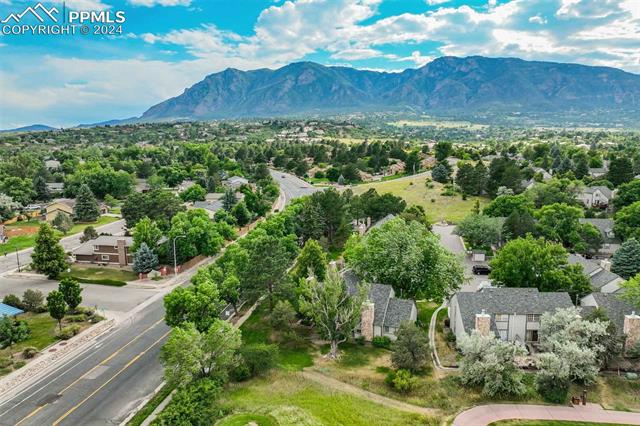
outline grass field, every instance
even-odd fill
[[[28,222],[19,222],[7,226],[7,230],[22,228],[28,229],[29,233],[9,238],[7,243],[0,245],[0,255],[2,255],[25,249],[34,246],[37,232],[40,224],[38,221],[30,221]],[[101,216],[95,223],[85,223],[77,224],[65,235],[61,232],[55,231],[56,235],[61,238],[83,232],[87,226],[92,226],[96,227],[108,224],[118,220],[118,218],[107,216]]]
[[[5,375],[14,370],[21,367],[25,363],[22,359],[21,354],[24,349],[29,347],[33,347],[40,351],[57,341],[58,324],[56,320],[51,317],[48,312],[43,313],[26,313],[18,315],[18,319],[26,321],[30,330],[31,335],[27,340],[15,344],[9,348],[0,349],[0,359],[2,364],[0,370],[0,376]],[[90,326],[90,322],[84,321],[72,323],[79,325],[82,330]],[[62,327],[71,324],[63,319]]]
[[[355,194],[361,194],[373,187],[380,194],[388,192],[401,197],[406,201],[408,206],[414,205],[420,205],[424,207],[428,217],[431,222],[443,220],[454,223],[458,222],[466,216],[471,213],[476,201],[480,201],[481,208],[488,203],[488,199],[483,197],[469,197],[464,201],[460,195],[448,196],[442,195],[443,189],[443,185],[436,182],[432,182],[434,188],[427,188],[425,184],[427,175],[421,175],[386,181],[369,183],[353,186],[352,189]]]
[[[115,268],[86,266],[77,264],[72,264],[69,273],[63,273],[62,276],[70,276],[83,283],[89,283],[119,286],[126,285],[126,282],[137,280],[138,276],[133,272]]]
[[[229,385],[220,404],[235,413],[247,416],[261,415],[274,420],[281,425],[360,425],[364,426],[379,425],[413,425],[438,424],[432,420],[419,415],[403,412],[387,407],[347,394],[324,388],[301,377],[298,373],[280,371],[276,371],[267,376],[242,383]],[[227,423],[225,418],[219,424],[226,425],[244,425],[248,423],[234,421],[232,416]],[[264,423],[255,422],[260,425],[269,425],[264,417],[256,417]],[[239,419],[248,419],[244,416]]]

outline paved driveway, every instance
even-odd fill
[[[127,312],[150,297],[155,294],[158,290],[137,288],[117,287],[93,284],[81,284],[83,300],[82,306],[97,306],[99,310],[104,310],[112,312],[116,314]],[[13,274],[0,277],[0,299],[9,294],[14,294],[21,298],[26,289],[40,290],[45,295],[58,287],[58,282],[38,276],[17,274]]]
[[[434,224],[432,228],[434,233],[440,236],[440,240],[443,246],[453,253],[461,258],[465,271],[465,276],[468,280],[467,284],[463,285],[460,291],[474,292],[478,290],[478,286],[484,281],[488,281],[488,276],[474,275],[472,271],[473,264],[481,264],[484,262],[473,262],[469,256],[467,256],[461,241],[459,237],[453,233],[456,225],[448,225]]]
[[[543,420],[587,422],[640,425],[640,413],[636,413],[606,410],[596,404],[588,404],[584,406],[569,407],[565,406],[551,406],[516,404],[492,404],[475,407],[463,412],[457,416],[453,422],[453,426],[484,426],[496,421],[516,419]]]

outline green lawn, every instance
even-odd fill
[[[14,344],[11,348],[0,349],[0,376],[7,374],[13,370],[21,367],[24,363],[21,356],[23,350],[28,347],[33,347],[40,351],[49,346],[57,341],[58,324],[56,320],[51,317],[48,312],[43,313],[26,313],[18,315],[18,319],[26,321],[29,327],[31,333],[30,338],[25,341]],[[84,322],[73,322],[82,328],[86,328],[91,324],[85,320]],[[63,319],[62,327],[70,324]]]
[[[234,413],[269,416],[281,425],[361,425],[365,426],[378,425],[413,425],[438,424],[436,420],[382,406],[364,399],[319,386],[292,372],[276,371],[268,376],[237,384],[233,384],[228,387],[220,404]],[[234,425],[247,423],[220,423]]]
[[[380,194],[389,192],[394,195],[402,197],[406,201],[408,206],[414,205],[420,205],[424,207],[428,217],[431,222],[443,220],[454,223],[458,222],[466,216],[471,213],[476,201],[480,201],[481,208],[488,203],[488,199],[484,197],[469,197],[464,201],[460,195],[448,196],[442,195],[443,189],[443,185],[436,182],[432,182],[434,188],[427,188],[425,184],[426,176],[422,175],[401,179],[397,179],[386,181],[369,183],[353,186],[353,192],[360,195],[373,187]]]
[[[254,424],[258,426],[276,426],[279,424],[273,416],[269,415],[257,414],[254,413],[250,414],[245,413],[241,414],[236,414],[226,417],[216,424],[219,426],[246,426],[250,424],[252,425]]]
[[[69,273],[65,272],[61,276],[70,276],[83,283],[101,284],[105,285],[120,286],[126,285],[126,282],[138,279],[138,275],[133,272],[117,268],[107,267],[96,267],[77,264],[73,264]]]
[[[576,422],[578,421],[563,421],[541,420],[505,420],[505,421],[492,422],[489,426],[600,426],[604,425],[613,426],[625,426],[625,425],[610,423]]]
[[[11,237],[7,243],[0,245],[0,255],[3,255],[35,246],[36,233],[33,234]],[[86,227],[91,225],[95,227],[106,225],[120,219],[108,216],[101,216],[95,223],[81,223],[77,224],[65,235],[61,232],[55,231],[56,235],[61,238],[83,232]],[[8,229],[29,226],[39,226],[41,222],[35,221],[30,221],[26,222],[20,222],[7,226]]]

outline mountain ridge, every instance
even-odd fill
[[[398,73],[373,71],[340,66],[326,66],[312,62],[295,62],[276,69],[264,68],[246,71],[230,68],[206,76],[203,80],[184,90],[182,94],[152,106],[140,117],[140,121],[195,120],[279,116],[298,114],[325,114],[329,113],[406,110],[428,112],[462,113],[494,111],[516,111],[524,113],[577,112],[591,113],[604,110],[622,110],[636,114],[640,111],[640,76],[616,68],[541,61],[527,61],[517,58],[492,58],[473,56],[463,58],[447,56],[436,59],[420,68],[408,69]]]

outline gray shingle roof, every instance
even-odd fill
[[[475,326],[475,315],[484,311],[492,316],[492,322],[495,314],[517,314],[521,315],[532,314],[542,314],[546,312],[553,312],[559,308],[573,307],[569,294],[565,292],[540,292],[535,288],[525,288],[489,287],[476,292],[457,292],[456,296],[465,331],[473,330]]]
[[[391,214],[389,214],[384,217],[376,222],[371,226],[372,229],[375,228],[381,227],[382,225],[395,218],[395,215]]]
[[[410,319],[411,313],[411,308],[414,304],[413,300],[401,299],[392,297],[393,289],[390,285],[373,283],[370,287],[368,298],[374,303],[374,326],[382,326],[398,327],[401,322]],[[349,294],[354,295],[358,290],[358,286],[361,281],[355,272],[350,269],[344,269],[341,274],[347,285]]]
[[[599,230],[603,237],[605,243],[614,244],[621,241],[613,235],[613,230],[614,222],[612,219],[592,218],[579,218],[580,223],[589,223],[595,226]]]
[[[621,278],[619,275],[603,269],[599,272],[594,275],[590,278],[591,284],[595,289],[599,289],[611,282]]]
[[[199,208],[214,212],[222,208],[223,204],[221,200],[218,200],[214,201],[197,201],[193,203],[193,207],[195,208]]]
[[[414,302],[410,300],[394,298],[390,298],[383,326],[398,328],[403,321],[410,319],[413,306],[414,306]]]
[[[631,304],[620,299],[618,295],[602,293],[592,293],[598,307],[604,310],[609,318],[616,326],[618,334],[623,334],[624,316],[630,314],[636,310]]]
[[[117,241],[124,240],[126,247],[131,247],[133,243],[133,238],[128,236],[120,236],[102,235],[97,238],[92,240],[87,241],[74,250],[73,251],[74,254],[86,255],[90,255],[94,253],[94,246],[111,246],[115,247],[117,245]]]
[[[611,200],[613,191],[607,187],[605,186],[591,186],[593,187],[588,187],[584,188],[583,192],[586,193],[594,193],[598,190],[606,197]]]
[[[586,275],[590,276],[594,273],[602,268],[597,263],[590,260],[580,255],[570,253],[568,257],[568,264],[579,264],[583,266],[583,270]]]

